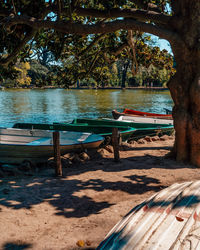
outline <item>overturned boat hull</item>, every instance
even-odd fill
[[[146,249],[159,250],[179,249],[183,250],[194,249],[200,249],[200,181],[193,182],[187,182],[179,184],[177,183],[159,192],[133,209],[112,229],[103,242],[99,245],[98,250],[127,250],[131,249],[138,250]]]

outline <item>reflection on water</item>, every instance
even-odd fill
[[[44,123],[72,121],[74,118],[83,117],[95,118],[100,117],[112,117],[111,112],[114,108],[121,112],[125,108],[130,108],[143,111],[161,113],[165,113],[164,108],[172,109],[171,108],[173,104],[170,96],[169,91],[122,90],[72,90],[58,89],[36,90],[31,90],[8,90],[0,91],[0,126],[6,126],[11,127],[16,122],[36,122]]]

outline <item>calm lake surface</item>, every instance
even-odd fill
[[[126,90],[96,90],[90,89],[80,90],[74,89],[70,90],[62,89],[55,89],[33,90],[29,89],[19,90],[9,90],[0,90],[0,126],[12,127],[14,123],[19,122],[51,123],[54,122],[70,122],[75,118],[86,117],[90,118],[107,117],[112,118],[111,110],[116,109],[121,112],[125,108],[130,108],[142,111],[162,113],[165,113],[164,108],[172,109],[173,102],[168,91],[133,90],[128,89]]]

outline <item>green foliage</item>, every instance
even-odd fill
[[[170,73],[169,70],[165,69],[166,68],[162,69],[156,68],[155,66],[151,65],[148,69],[142,66],[139,69],[137,74],[135,75],[134,80],[137,86],[138,85],[143,86],[147,86],[151,85],[152,82],[153,86],[162,87],[166,87],[166,83],[168,82],[170,77]]]
[[[37,59],[37,64],[32,63],[29,72],[33,83],[40,85],[50,83],[54,85],[74,85],[79,80],[84,82],[90,80],[97,85],[103,85],[107,86],[115,83],[119,84],[123,73],[124,63],[129,62],[129,67],[127,73],[129,78],[135,76],[130,74],[130,69],[137,74],[138,68],[142,66],[147,69],[152,65],[159,69],[166,69],[169,75],[173,74],[172,70],[171,57],[166,51],[160,51],[158,47],[153,47],[150,43],[150,37],[140,32],[133,32],[134,52],[130,45],[120,49],[124,44],[128,45],[127,34],[127,30],[121,30],[107,34],[97,34],[85,35],[67,34],[59,32],[54,29],[41,29],[36,32],[31,40],[23,46],[6,68],[0,68],[1,77],[6,79],[8,72],[12,72],[12,78],[17,77],[16,69],[13,68],[17,61],[23,62],[29,60],[32,62]],[[163,12],[167,13],[166,4],[172,2],[169,0],[155,0],[133,1],[117,0],[113,1],[109,0],[105,0],[63,1],[50,1],[40,0],[36,1],[24,0],[3,0],[0,6],[0,12],[5,13],[5,15],[0,16],[0,22],[4,21],[7,12],[17,15],[23,15],[39,19],[44,17],[43,14],[46,8],[53,6],[54,11],[47,13],[45,20],[64,22],[68,25],[72,23],[89,24],[95,24],[103,21],[101,17],[79,16],[74,10],[77,8],[72,4],[79,3],[82,8],[93,8],[96,10],[126,9],[133,8],[147,8],[147,3],[156,4],[158,9]],[[3,25],[0,31],[0,56],[2,60],[8,55],[13,53],[20,45],[26,37],[32,31],[31,27],[25,24],[18,24],[13,26],[9,32]],[[45,68],[38,69],[35,65],[43,65]],[[106,21],[114,20],[114,18],[110,17]],[[60,13],[59,8],[66,11]],[[48,68],[48,75],[44,72]],[[141,7],[135,3],[140,2]]]
[[[16,80],[17,85],[30,85],[31,81],[31,79],[28,75],[28,70],[30,70],[30,64],[27,62],[18,62],[15,67],[14,67],[17,72],[18,72]]]
[[[30,70],[28,72],[29,77],[32,79],[32,84],[36,86],[41,87],[47,84],[50,84],[47,82],[47,78],[49,71],[49,69],[43,65],[38,61],[37,60],[34,60],[30,61]]]

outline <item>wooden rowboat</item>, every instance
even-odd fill
[[[24,123],[18,123],[14,124],[13,128],[30,129],[55,130],[64,131],[74,131],[95,133],[101,135],[106,139],[106,143],[110,142],[110,139],[112,135],[112,128],[118,128],[122,141],[132,140],[132,139],[136,140],[142,138],[146,136],[165,135],[163,134],[171,135],[174,130],[172,125],[150,123],[150,124],[143,123],[139,123],[120,121],[112,119],[97,119],[79,118],[73,120],[72,123],[60,123],[46,124]]]
[[[170,250],[180,249],[184,250],[193,249],[199,250],[200,248],[200,181],[195,181],[193,182],[187,182],[179,184],[177,183],[161,191],[154,195],[149,199],[140,204],[131,210],[109,233],[103,242],[99,245],[98,250],[128,250],[132,249],[137,250],[147,249],[158,250]]]
[[[169,126],[164,124],[146,123],[139,123],[129,122],[121,120],[117,120],[108,118],[100,118],[96,119],[86,118],[77,118],[72,121],[72,124],[77,125],[86,124],[92,126],[102,126],[122,127],[131,127],[138,130],[138,129],[149,128],[153,128],[153,129],[169,127]],[[171,124],[170,127],[173,127]]]
[[[52,131],[44,130],[26,129],[4,128],[0,128],[0,162],[5,163],[12,163],[16,164],[20,163],[25,160],[27,160],[35,163],[40,162],[45,162],[48,158],[53,156],[53,148]],[[77,132],[65,131],[60,131],[60,145],[61,155],[66,153],[77,150],[91,148],[96,148],[103,142],[104,138],[99,135],[88,133]]]
[[[134,130],[130,136],[129,134],[129,139],[138,139],[146,136],[165,135],[163,134],[171,135],[174,130],[173,126],[171,125],[164,124],[146,123],[136,123],[132,121],[127,121],[110,119],[106,118],[102,119],[93,119],[81,118],[77,118],[79,119],[74,119],[72,123],[75,124],[88,124],[91,126],[102,126],[100,127],[107,126],[115,127],[120,126],[128,126],[129,128],[133,128]]]
[[[139,116],[152,117],[163,118],[172,119],[172,115],[170,114],[162,114],[152,113],[139,111],[130,109],[124,109],[122,113],[124,114],[133,115]]]
[[[137,123],[151,124],[155,124],[162,125],[160,124],[167,125],[173,125],[173,120],[171,118],[159,117],[155,117],[137,116],[131,115],[120,113],[115,110],[112,111],[113,118],[117,120],[118,121],[130,122]]]
[[[108,123],[107,124],[103,123],[99,124],[93,124],[86,122],[80,123],[76,123],[75,120],[71,123],[60,123],[46,124],[26,123],[18,123],[14,124],[13,128],[33,129],[52,130],[65,131],[84,132],[98,134],[104,137],[109,142],[112,135],[112,128],[118,128],[118,130],[120,134],[123,141],[125,141],[133,134],[136,129],[134,128],[129,127],[126,123],[119,125],[121,124],[112,124],[112,125]]]
[[[139,117],[133,116],[121,116],[116,120],[126,122],[140,123],[149,124],[153,124],[162,125],[160,124],[167,125],[173,125],[173,120],[169,119],[158,118],[146,117],[141,117],[137,116]]]
[[[144,112],[128,109],[124,109],[124,111],[122,112],[118,112],[117,110],[113,110],[112,113],[114,119],[118,119],[120,116],[124,116],[139,117],[153,118],[158,119],[163,119],[172,120],[173,118],[172,119],[172,114],[160,114]]]

